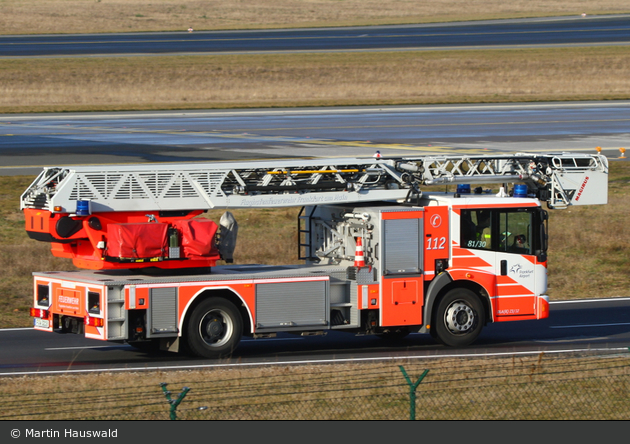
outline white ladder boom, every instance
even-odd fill
[[[541,154],[518,153],[505,155],[404,157],[398,158],[331,158],[215,163],[89,166],[46,167],[22,195],[21,207],[69,213],[75,212],[77,201],[89,201],[93,212],[132,211],[182,211],[221,208],[282,207],[332,203],[352,203],[403,199],[420,194],[420,186],[447,183],[526,183],[530,192],[553,208],[564,208],[570,205],[605,204],[607,200],[608,161],[603,155],[562,153]]]

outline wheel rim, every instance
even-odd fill
[[[227,343],[233,335],[234,329],[234,323],[230,316],[222,310],[214,309],[206,313],[199,324],[199,334],[204,343],[210,347],[220,347]]]
[[[472,307],[462,300],[452,302],[445,312],[445,324],[452,333],[460,334],[465,333],[471,330],[475,324],[476,316]]]

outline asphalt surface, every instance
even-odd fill
[[[555,46],[613,45],[630,43],[630,16],[575,16],[565,17],[413,25],[303,29],[236,31],[211,31],[111,34],[38,35],[0,36],[0,57],[116,56],[123,55],[207,54],[228,53],[347,51],[414,50],[461,48]]]
[[[620,148],[630,147],[630,101],[609,102],[589,102],[383,107],[320,108],[269,110],[54,114],[30,115],[0,115],[0,175],[37,174],[43,166],[90,164],[167,163],[305,157],[370,157],[378,150],[385,156],[466,155],[496,153],[565,151],[595,153],[598,146],[612,160],[621,156]]]
[[[231,359],[214,360],[197,358],[167,352],[147,353],[138,351],[129,346],[87,339],[79,335],[48,333],[28,329],[0,330],[0,375],[40,374],[110,370],[114,371],[169,370],[225,366],[277,365],[296,363],[333,363],[406,359],[427,359],[455,356],[479,357],[484,356],[571,353],[608,354],[627,353],[630,342],[630,298],[555,302],[551,304],[550,317],[544,320],[488,324],[475,344],[464,348],[452,348],[439,345],[428,335],[414,334],[395,342],[387,341],[374,336],[356,336],[346,333],[332,332],[324,336],[305,337],[283,334],[274,339],[244,339]]]

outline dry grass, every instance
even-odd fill
[[[345,105],[523,101],[629,99],[630,93],[630,47],[604,47],[598,48],[371,53],[214,56],[85,59],[52,59],[4,60],[0,67],[0,112],[51,112],[93,110],[116,110]]]
[[[257,367],[163,372],[78,374],[50,377],[46,376],[6,377],[1,380],[6,401],[0,406],[0,419],[28,419],[51,420],[76,419],[168,419],[169,406],[159,384],[166,383],[175,400],[185,386],[191,389],[177,410],[177,419],[263,419],[268,420],[319,419],[334,420],[379,419],[400,420],[409,419],[409,388],[400,369],[401,364],[413,383],[426,370],[430,370],[418,388],[417,419],[546,419],[629,419],[628,385],[629,361],[627,356],[590,357],[586,356],[549,357],[542,354],[536,356],[476,359],[472,358],[419,360],[378,363]],[[81,399],[82,403],[67,403],[68,399]]]
[[[626,0],[560,0],[546,1],[516,0],[508,2],[501,0],[434,0],[430,2],[403,0],[176,0],[1,0],[0,5],[0,34],[79,33],[124,32],[184,30],[191,26],[197,30],[329,26],[412,23],[565,15],[621,13],[630,11]]]
[[[234,215],[239,225],[239,231],[237,245],[234,254],[235,263],[246,264],[258,263],[272,265],[279,265],[298,262],[297,255],[297,215],[300,209],[294,208],[282,208],[274,209],[265,208],[257,210],[241,209],[230,210]],[[213,210],[208,212],[207,216],[218,222],[224,210]]]

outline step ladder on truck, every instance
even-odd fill
[[[128,343],[137,347],[189,352],[206,357],[229,356],[243,337],[270,337],[282,332],[306,335],[324,334],[331,330],[400,338],[412,332],[428,333],[447,346],[466,346],[475,340],[486,323],[547,318],[549,314],[547,287],[547,214],[541,203],[552,209],[607,203],[608,162],[603,155],[560,153],[518,153],[505,155],[374,158],[331,158],[183,164],[46,167],[20,198],[28,236],[50,243],[53,256],[71,258],[78,271],[34,272],[34,304],[31,310],[36,330],[81,334],[94,339]],[[298,247],[303,264],[278,266],[234,264],[233,257],[238,225],[230,211],[225,212],[218,223],[200,216],[209,209],[266,208],[301,207],[298,220]],[[456,192],[422,192],[423,185],[457,184]],[[482,190],[482,184],[500,184],[498,193]]]

